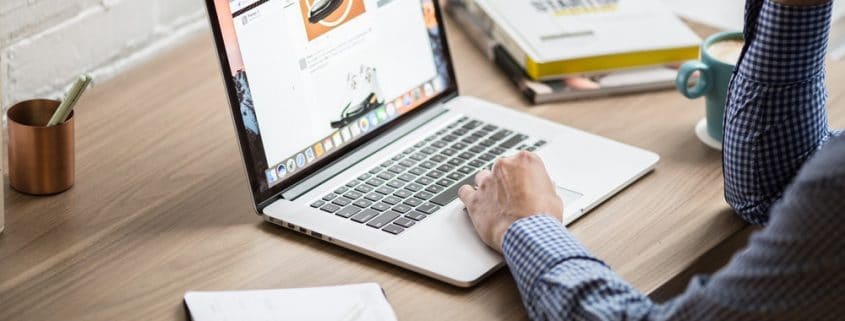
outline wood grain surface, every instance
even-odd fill
[[[185,320],[182,297],[187,290],[219,290],[302,287],[376,281],[383,286],[400,320],[518,320],[527,319],[516,288],[507,269],[499,271],[473,289],[460,289],[265,223],[253,211],[210,35],[206,33],[145,65],[91,90],[77,109],[77,180],[73,189],[52,197],[31,197],[9,190],[6,194],[6,231],[0,237],[0,320]],[[545,118],[657,152],[662,158],[656,170],[574,223],[570,230],[593,252],[638,289],[649,293],[680,273],[705,252],[745,227],[731,212],[723,199],[720,153],[703,146],[694,136],[693,127],[704,114],[703,100],[689,101],[673,91],[667,91],[530,107],[501,73],[486,61],[457,28],[448,31],[462,94],[476,96]],[[845,126],[845,62],[830,65],[831,119],[836,126]]]

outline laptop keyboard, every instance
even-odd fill
[[[527,146],[529,136],[500,127],[464,117],[370,170],[311,204],[311,207],[357,223],[395,235],[400,233],[420,222],[457,198],[461,185],[474,184],[475,173],[485,168],[489,169],[497,157],[511,150],[523,150],[534,151],[547,143],[541,140]]]

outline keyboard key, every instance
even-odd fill
[[[414,195],[415,198],[423,200],[427,200],[435,196],[432,193],[425,191],[422,192],[420,192]]]
[[[389,180],[393,179],[396,175],[392,173],[388,172],[384,172],[379,174],[378,174],[377,178],[384,180]]]
[[[359,184],[360,184],[360,181],[357,180],[353,180],[345,185],[346,187],[353,188]]]
[[[469,131],[469,130],[462,128],[461,128],[454,130],[451,134],[451,135],[458,136],[462,136],[468,133]]]
[[[417,161],[421,161],[427,158],[429,156],[426,154],[420,153],[416,153],[412,155],[411,154],[410,159]]]
[[[474,136],[470,136],[462,139],[461,142],[468,144],[473,144],[477,142],[479,138]]]
[[[400,214],[393,212],[386,212],[369,221],[366,225],[375,228],[380,228],[385,226],[400,216]]]
[[[360,185],[356,187],[355,188],[354,190],[359,192],[362,193],[369,193],[374,190],[373,189],[373,188],[367,185]]]
[[[419,142],[414,145],[414,147],[419,148],[421,148],[426,145],[424,140]]]
[[[434,162],[428,161],[427,161],[420,163],[420,165],[419,166],[425,169],[430,169],[435,167],[438,165]]]
[[[426,215],[416,211],[412,211],[412,212],[405,214],[405,217],[409,218],[416,221],[420,221],[426,218],[427,217]]]
[[[456,150],[449,148],[442,150],[441,153],[442,154],[446,156],[452,156],[456,154],[457,152]]]
[[[348,192],[348,188],[344,186],[338,188],[333,192],[336,194],[344,194],[347,190]]]
[[[471,147],[469,151],[475,153],[481,153],[485,151],[487,149],[483,146],[478,145]]]
[[[415,175],[408,173],[404,173],[397,178],[405,182],[409,182],[413,181],[416,177]]]
[[[467,166],[466,166],[459,168],[458,171],[463,174],[467,175],[471,174],[475,172],[475,169],[471,167]]]
[[[432,147],[427,147],[423,149],[422,148],[421,152],[430,155],[436,153],[437,149],[436,149]]]
[[[434,181],[434,180],[428,177],[420,177],[414,182],[416,183],[425,186],[433,183]]]
[[[480,159],[486,161],[491,161],[495,159],[496,157],[496,155],[488,153],[483,155],[482,155],[478,157]]]
[[[468,145],[463,143],[458,142],[460,143],[455,143],[455,144],[451,146],[451,148],[459,151],[464,149],[468,147]]]
[[[421,167],[414,167],[407,172],[409,173],[418,176],[425,174],[426,171],[427,170]]]
[[[452,166],[459,166],[465,162],[465,160],[461,158],[452,158],[446,163]]]
[[[327,204],[320,208],[321,210],[329,213],[333,213],[339,210],[342,207],[332,204]]]
[[[458,139],[458,137],[450,134],[443,137],[442,140],[446,142],[453,142]]]
[[[316,201],[310,205],[313,208],[318,208],[322,207],[325,203],[326,202],[322,200],[318,200]]]
[[[401,213],[403,214],[408,212],[411,211],[412,208],[409,206],[402,204],[400,204],[393,207],[392,210],[396,212]]]
[[[442,163],[442,162],[447,160],[447,157],[446,157],[442,155],[435,155],[430,158],[431,161],[437,163]]]
[[[475,168],[479,168],[483,167],[486,163],[482,161],[478,160],[474,160],[470,162],[469,161],[468,165]]]
[[[544,140],[541,140],[537,141],[534,145],[534,146],[539,147],[541,147],[547,144],[548,143]]]
[[[361,199],[356,201],[352,204],[354,205],[361,208],[366,208],[372,205],[374,201],[370,201],[365,199]]]
[[[412,193],[409,191],[403,189],[401,190],[397,190],[393,195],[400,198],[404,199],[412,196]]]
[[[433,142],[431,146],[438,148],[438,149],[446,147],[449,144],[446,142],[442,141]]]
[[[455,183],[455,181],[448,179],[442,179],[438,181],[437,180],[437,184],[443,187],[448,187]]]
[[[348,218],[360,212],[362,209],[358,207],[351,205],[350,205],[337,212],[336,215],[340,216],[344,218]]]
[[[393,224],[391,224],[382,229],[384,231],[391,234],[396,235],[401,233],[405,230],[403,228],[397,225]]]
[[[511,135],[513,132],[509,130],[504,129],[499,131],[490,137],[489,139],[496,141],[499,141]]]
[[[350,191],[343,195],[345,197],[351,200],[355,200],[362,197],[363,195],[363,194],[359,192],[352,190],[354,191]]]
[[[445,164],[438,167],[437,166],[437,170],[445,173],[448,172],[452,171],[454,168],[453,166],[446,164]]]
[[[419,184],[413,183],[411,183],[403,187],[407,190],[413,192],[417,192],[423,189],[423,188],[424,187]]]
[[[430,203],[419,206],[415,209],[420,212],[425,214],[429,214],[429,215],[435,212],[440,209],[440,207],[436,205]]]
[[[427,176],[433,179],[438,179],[444,176],[445,174],[446,173],[437,170],[433,170],[427,174]]]
[[[379,215],[380,213],[371,209],[366,209],[351,218],[352,221],[359,223],[364,223]]]
[[[379,166],[386,168],[391,166],[395,163],[391,160],[388,160],[384,162]]]
[[[326,195],[321,199],[325,201],[330,201],[337,197],[339,195],[332,193]]]
[[[501,144],[500,147],[507,148],[505,149],[512,148],[521,142],[527,139],[529,137],[521,134],[517,134]]]
[[[447,205],[458,197],[458,191],[462,185],[474,185],[474,176],[468,176],[468,177],[449,188],[443,191],[433,198],[431,199],[431,203],[438,205],[443,206]],[[426,211],[421,208],[423,207],[418,207],[417,210],[427,214],[431,214]]]
[[[496,147],[492,149],[489,152],[496,155],[500,155],[507,151],[505,149],[501,147]]]
[[[422,201],[416,198],[408,198],[402,203],[409,206],[414,207],[418,206],[422,204]]]
[[[387,183],[387,186],[397,189],[403,187],[405,183],[402,181],[398,180],[394,180]]]
[[[391,207],[390,206],[384,203],[377,203],[371,206],[372,209],[382,212],[387,210]]]
[[[400,161],[399,164],[400,165],[407,168],[410,167],[411,167],[416,163],[412,160],[410,159],[407,159]]]
[[[332,203],[337,205],[340,206],[345,206],[349,205],[352,201],[344,197],[340,197],[333,200]]]
[[[452,180],[457,181],[462,180],[465,176],[465,175],[459,172],[456,172],[449,174],[447,177]]]
[[[485,131],[477,131],[472,134],[471,133],[471,137],[473,137],[477,139],[479,139],[489,134],[489,132]]]
[[[403,217],[399,217],[401,218],[396,219],[393,223],[404,228],[408,228],[414,225],[415,223],[415,221],[414,220]]]
[[[389,195],[393,193],[394,191],[395,190],[391,188],[386,186],[383,186],[376,189],[376,192],[380,193],[384,195]]]
[[[375,175],[382,171],[383,168],[381,167],[376,167],[372,169],[368,172],[368,173],[372,175]]]
[[[375,178],[366,181],[366,185],[367,184],[374,187],[379,186],[385,183],[385,181],[381,179]]]
[[[400,154],[398,155],[396,155],[391,158],[392,161],[399,161],[406,155]]]
[[[498,127],[494,125],[487,125],[483,127],[482,130],[489,131],[487,132],[493,131],[497,129],[498,129]]]
[[[372,177],[372,175],[365,173],[358,177],[358,180],[363,181],[365,181]]]
[[[445,188],[441,186],[437,185],[431,185],[424,190],[427,192],[429,192],[433,194],[438,194],[444,190],[445,190]]]
[[[415,152],[415,149],[412,147],[407,149],[402,152],[403,154],[407,155],[411,154]]]
[[[407,168],[403,166],[399,165],[396,165],[388,169],[391,172],[397,174],[399,174],[407,170]]]
[[[387,196],[387,197],[383,199],[383,202],[390,205],[394,205],[399,204],[402,200],[402,199],[395,196]]]
[[[478,144],[485,147],[490,147],[496,144],[496,141],[490,140],[488,140],[490,139],[479,142]]]
[[[483,123],[479,121],[475,120],[473,120],[463,125],[462,128],[467,129],[469,130],[474,129],[482,125]]]
[[[367,200],[374,202],[381,200],[384,196],[384,195],[377,193],[374,192],[374,193],[367,194],[364,198]]]
[[[475,157],[476,153],[468,152],[464,152],[460,154],[457,156],[463,159],[468,160],[469,160]]]

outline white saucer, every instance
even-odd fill
[[[709,136],[707,129],[707,121],[705,117],[696,124],[695,129],[695,133],[699,140],[707,146],[720,151],[722,150],[722,143]]]

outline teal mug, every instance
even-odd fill
[[[743,32],[723,32],[709,37],[702,43],[700,53],[700,60],[687,62],[681,66],[676,81],[676,87],[686,98],[695,99],[705,95],[707,128],[708,135],[719,142],[723,142],[723,124],[724,112],[729,85],[736,62],[730,63],[728,56],[735,58],[739,56],[738,52],[725,53],[723,50],[717,53],[722,55],[721,59],[715,57],[711,50],[713,44],[724,42],[730,42],[733,47],[740,46],[734,49],[741,51],[741,44],[743,40]],[[693,87],[688,86],[690,79],[695,72],[699,72],[699,79]]]

